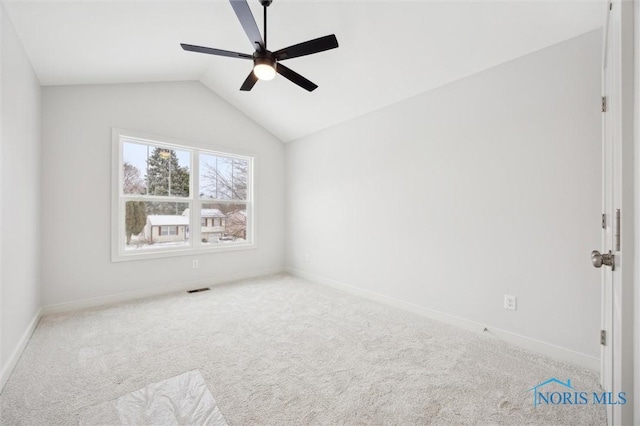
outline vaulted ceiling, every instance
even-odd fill
[[[250,61],[185,52],[180,47],[180,42],[250,53],[252,48],[227,0],[115,1],[90,1],[23,0],[5,2],[5,6],[38,76],[43,85],[53,85],[198,80],[285,142],[290,141],[529,53],[598,28],[604,16],[603,1],[439,1],[379,1],[275,0],[269,9],[268,42],[273,50],[335,32],[340,45],[338,49],[287,61],[286,65],[320,86],[310,94],[280,76],[269,82],[259,81],[251,92],[239,92],[239,88],[251,69]],[[262,31],[262,8],[257,0],[248,0]]]

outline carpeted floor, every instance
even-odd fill
[[[515,348],[491,337],[462,330],[406,312],[358,298],[287,275],[280,275],[213,287],[211,291],[192,294],[181,293],[112,306],[43,317],[0,397],[2,425],[76,425],[98,406],[153,383],[198,369],[229,425],[286,425],[321,424],[325,425],[516,424],[606,424],[605,408],[595,405],[533,406],[531,387],[551,377],[570,379],[574,388],[586,391],[599,390],[595,374]]]

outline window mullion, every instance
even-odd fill
[[[151,197],[143,195],[138,195],[132,194],[130,195],[121,197],[124,202],[131,201],[155,202],[182,203],[188,203],[190,200],[190,198],[179,198],[171,197],[155,196]]]
[[[224,200],[209,198],[200,198],[200,199],[203,203],[222,204],[241,204],[248,205],[250,201],[246,200],[232,200],[224,199]]]
[[[191,235],[192,241],[192,245],[195,249],[201,247],[201,226],[200,219],[202,206],[200,200],[200,164],[199,160],[200,154],[200,150],[192,150],[192,167],[191,180],[192,188],[191,192],[192,200],[192,206],[190,210]]]

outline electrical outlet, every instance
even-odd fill
[[[195,269],[199,267],[199,261],[197,259],[192,261],[192,267]]]
[[[516,310],[516,304],[517,300],[516,296],[509,295],[505,294],[504,297],[504,308],[507,309],[512,310]]]

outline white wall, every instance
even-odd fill
[[[41,177],[40,146],[40,113],[41,91],[39,82],[5,11],[0,3],[1,35],[1,98],[2,102],[1,117],[1,150],[2,166],[1,217],[2,221],[1,238],[2,253],[1,262],[1,304],[2,344],[0,354],[2,370],[0,378],[0,388],[17,357],[19,349],[29,336],[30,325],[36,316],[40,306],[40,183]]]
[[[148,293],[163,287],[195,281],[213,282],[248,275],[282,270],[284,262],[284,148],[281,142],[200,84],[195,82],[48,87],[43,89],[43,306],[131,292]],[[256,153],[257,249],[192,256],[111,263],[111,131],[114,127],[188,141],[209,142],[220,148],[228,147]],[[192,269],[193,258],[199,259],[199,269]]]
[[[599,356],[600,273],[590,265],[590,251],[600,246],[601,181],[600,64],[601,31],[594,31],[304,138],[287,145],[287,261],[289,269],[355,287],[582,353],[596,364]],[[504,293],[518,296],[518,309],[514,312],[503,309]]]

